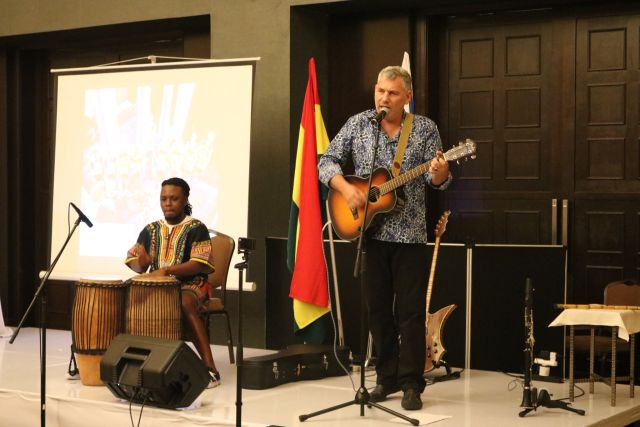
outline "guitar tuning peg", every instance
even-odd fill
[[[475,160],[476,159],[476,155],[475,154],[471,156],[472,157],[470,158]]]

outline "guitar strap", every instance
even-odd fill
[[[404,118],[403,121],[397,149],[395,154],[394,159],[392,164],[391,173],[394,178],[399,175],[409,135],[411,132],[413,121],[413,114],[407,113]]]

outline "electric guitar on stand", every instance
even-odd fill
[[[347,202],[338,191],[329,190],[328,199],[329,213],[334,229],[340,238],[346,240],[355,240],[359,235],[360,228],[364,224],[365,229],[368,227],[376,214],[389,212],[395,208],[398,199],[396,194],[395,189],[419,177],[428,172],[431,161],[428,161],[392,179],[389,169],[379,168],[373,172],[371,189],[369,193],[369,206],[366,221],[362,218],[364,211],[362,207],[352,211]],[[442,154],[446,161],[457,161],[469,158],[475,158],[476,148],[476,143],[469,138]],[[354,185],[365,193],[368,186],[368,177],[360,177],[352,175],[344,177],[350,184]]]
[[[442,308],[433,314],[429,314],[430,303],[439,248],[441,236],[444,234],[450,213],[450,211],[446,211],[442,215],[436,226],[435,233],[435,243],[426,297],[426,352],[424,372],[429,372],[436,368],[444,365],[447,370],[447,375],[451,376],[450,369],[442,359],[446,351],[442,342],[442,333],[444,324],[453,311],[457,306],[453,304]]]

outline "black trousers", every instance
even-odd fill
[[[399,386],[403,391],[412,388],[420,392],[424,390],[425,383],[423,376],[426,349],[425,345],[426,292],[430,262],[427,258],[427,248],[425,244],[410,244],[387,242],[369,239],[367,243],[365,285],[369,325],[377,358],[376,365],[377,383],[390,387]]]

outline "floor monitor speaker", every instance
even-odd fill
[[[208,370],[193,350],[182,341],[124,334],[115,337],[100,363],[100,378],[116,397],[137,403],[172,409],[186,407],[192,404],[206,387],[209,381]]]

